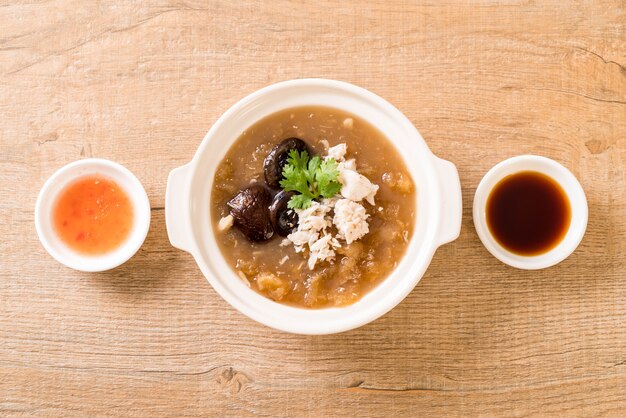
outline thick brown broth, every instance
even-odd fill
[[[315,308],[346,305],[355,302],[389,275],[403,256],[413,232],[415,213],[415,188],[404,162],[392,144],[373,126],[352,114],[332,108],[310,106],[289,109],[272,114],[245,130],[230,149],[218,167],[211,197],[211,214],[215,233],[223,256],[240,277],[256,291],[278,302],[302,307]],[[284,237],[276,236],[265,242],[250,242],[236,227],[221,233],[217,227],[219,220],[228,214],[227,202],[241,189],[253,182],[264,182],[263,161],[273,146],[289,136],[303,139],[315,154],[326,155],[324,139],[332,146],[346,142],[348,150],[346,158],[355,158],[358,171],[380,187],[375,197],[376,206],[363,202],[369,216],[369,233],[359,240],[348,245],[343,241],[333,262],[319,262],[312,271],[307,268],[306,254],[296,253],[292,245],[281,246]]]

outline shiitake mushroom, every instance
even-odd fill
[[[295,193],[293,192],[281,191],[276,194],[269,209],[270,211],[270,218],[274,231],[281,236],[287,236],[295,230],[298,224],[298,214],[292,209],[288,208],[288,202]]]
[[[298,215],[293,209],[289,209],[287,205],[294,193],[290,192],[280,191],[272,199],[272,194],[267,188],[260,184],[254,184],[239,191],[227,204],[230,213],[233,217],[235,225],[249,240],[257,242],[269,240],[275,232],[283,237],[288,235],[298,226]],[[283,178],[282,171],[287,162],[291,150],[304,151],[310,152],[304,140],[291,136],[274,146],[264,161],[264,174],[267,185],[276,189],[280,189],[280,182]]]
[[[227,204],[230,213],[234,219],[235,225],[250,241],[265,241],[272,237],[274,232],[270,215],[269,207],[272,201],[272,196],[268,189],[259,184],[254,184],[239,191]]]
[[[307,145],[303,140],[295,137],[291,137],[281,141],[278,145],[274,146],[264,161],[264,174],[267,185],[276,189],[280,188],[280,182],[283,178],[282,172],[289,156],[289,152],[292,150],[296,150],[300,152],[305,151],[309,152]]]

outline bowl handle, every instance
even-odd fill
[[[438,174],[441,193],[441,221],[437,237],[438,245],[442,245],[450,242],[458,238],[461,229],[462,217],[462,201],[461,186],[457,169],[454,164],[448,161],[435,157],[434,161]]]
[[[165,215],[167,232],[171,245],[184,251],[191,252],[192,245],[191,241],[192,233],[190,226],[190,200],[188,188],[189,188],[189,164],[173,169],[169,174],[166,187],[165,206]]]

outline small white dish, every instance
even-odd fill
[[[132,257],[142,245],[149,229],[151,213],[148,197],[141,183],[133,173],[120,164],[104,159],[83,159],[71,163],[58,170],[46,181],[39,194],[35,208],[35,222],[37,233],[42,244],[48,253],[58,261],[66,266],[79,271],[92,272],[109,270],[122,264]],[[100,255],[86,255],[76,252],[61,241],[54,229],[52,218],[53,207],[61,191],[67,186],[76,180],[82,177],[96,174],[101,175],[115,181],[127,194],[133,206],[133,227],[126,241],[118,248],[110,252]]]
[[[504,263],[516,268],[529,270],[542,269],[555,265],[567,258],[578,246],[584,235],[588,219],[588,208],[585,193],[575,176],[566,168],[555,161],[545,157],[530,155],[521,155],[501,162],[488,171],[481,181],[475,193],[473,204],[473,219],[476,231],[483,244],[490,253]],[[505,177],[524,171],[533,171],[545,174],[557,182],[563,189],[569,201],[571,210],[571,219],[569,228],[563,239],[552,249],[542,254],[530,256],[523,256],[510,252],[498,243],[489,230],[486,217],[486,207],[488,198],[494,187]]]

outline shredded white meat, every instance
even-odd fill
[[[338,169],[340,172],[344,170],[351,170],[356,171],[356,163],[355,159],[348,159],[350,160],[346,160],[339,162],[338,167]]]
[[[347,169],[340,169],[339,180],[342,184],[342,187],[340,192],[342,196],[355,202],[359,202],[365,198],[371,205],[375,205],[374,197],[378,190],[379,186],[372,183],[364,176],[353,170]]]
[[[341,143],[328,149],[326,159],[333,158],[338,162],[343,161],[346,153],[347,151],[347,146],[345,143]]]
[[[226,216],[221,218],[219,222],[218,223],[218,231],[222,232],[226,232],[227,231],[232,227],[234,223],[234,219],[232,215],[228,215]]]
[[[337,240],[330,234],[324,235],[318,240],[309,247],[310,253],[309,257],[308,264],[309,269],[313,270],[318,260],[327,260],[335,257],[335,249],[341,246]]]
[[[296,252],[303,252],[308,248],[309,254],[308,267],[312,270],[315,266],[318,260],[324,261],[332,258],[336,255],[334,249],[340,247],[339,242],[332,236],[328,230],[332,224],[332,219],[329,214],[331,207],[322,203],[317,202],[313,202],[309,208],[305,209],[295,209],[299,217],[298,229],[287,237],[293,244]]]
[[[361,238],[369,232],[369,226],[367,220],[369,216],[366,212],[365,208],[360,204],[347,199],[341,199],[335,204],[333,222],[338,231],[337,237],[345,240],[348,245]]]
[[[335,250],[341,246],[340,239],[348,245],[358,240],[369,232],[368,215],[365,208],[360,202],[364,199],[374,206],[374,197],[379,187],[357,172],[355,159],[346,160],[347,146],[343,143],[327,149],[326,159],[333,158],[338,162],[339,175],[338,179],[342,186],[339,194],[332,198],[324,199],[320,202],[314,201],[308,209],[296,209],[299,219],[298,227],[281,245],[293,244],[296,252],[301,253],[308,253],[307,266],[312,270],[319,261],[332,260],[335,256]],[[333,237],[332,228],[333,224],[338,233]]]

